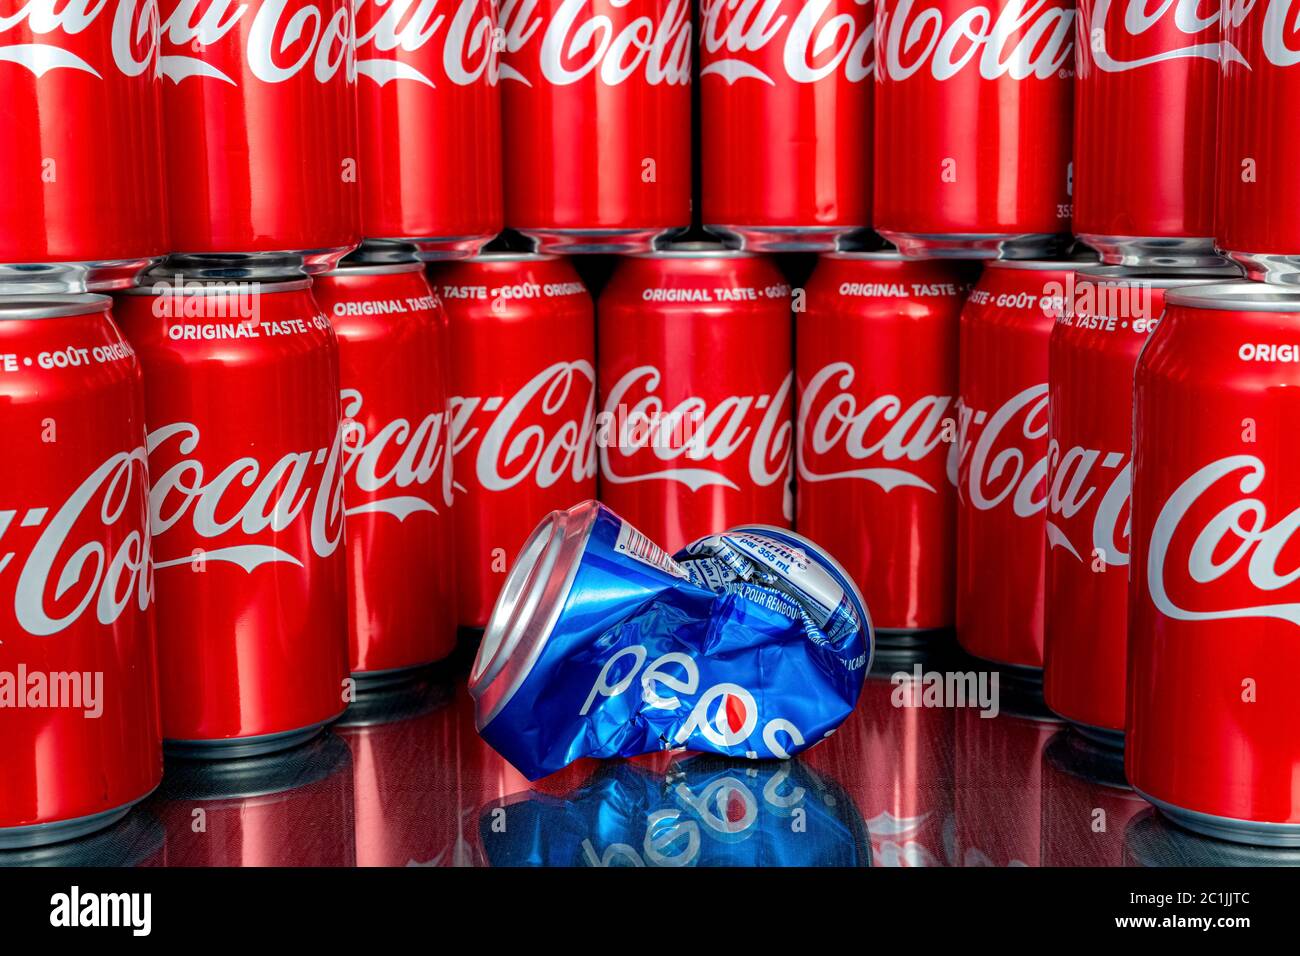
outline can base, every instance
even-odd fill
[[[1154,798],[1140,789],[1135,788],[1136,792],[1154,806],[1170,820],[1179,826],[1198,834],[1233,843],[1286,848],[1300,847],[1300,823],[1274,823],[1233,819],[1182,808]]]
[[[1250,253],[1222,250],[1222,254],[1245,271],[1245,277],[1251,280],[1286,285],[1300,285],[1300,254],[1292,255],[1281,255]]]
[[[831,252],[840,250],[845,239],[866,227],[858,226],[771,226],[767,227],[750,225],[705,225],[705,229],[717,235],[728,248],[757,252]]]
[[[142,272],[161,261],[161,256],[135,259],[76,262],[14,263],[0,263],[0,294],[57,293],[74,293],[114,291],[133,287]]]
[[[367,693],[377,689],[414,681],[422,677],[436,664],[440,662],[431,660],[396,668],[383,670],[355,671],[350,674],[359,692]]]
[[[348,246],[299,251],[294,250],[247,253],[178,253],[167,257],[164,269],[169,276],[179,273],[195,279],[260,280],[319,274],[333,270],[342,258],[357,247]]]
[[[364,262],[376,262],[446,261],[470,258],[478,254],[483,246],[495,238],[495,234],[446,237],[410,237],[365,239],[359,251],[365,252]]]
[[[1068,243],[1069,236],[1058,234],[912,234],[878,230],[881,236],[896,246],[905,256],[914,257],[958,259],[1025,259],[1048,258],[1063,252]]]
[[[291,748],[307,741],[319,734],[328,724],[337,719],[337,715],[329,719],[300,729],[247,737],[204,740],[187,740],[165,739],[163,744],[164,754],[169,757],[191,760],[224,760],[258,756]]]
[[[1126,735],[1124,731],[1100,727],[1079,722],[1061,714],[1079,736],[1093,743],[1122,753],[1125,748]]]
[[[558,254],[622,254],[652,251],[658,243],[679,232],[682,227],[619,230],[543,229],[521,228],[517,230],[533,241],[535,252]]]
[[[1136,267],[1177,268],[1212,268],[1225,266],[1225,258],[1215,252],[1213,237],[1166,237],[1103,236],[1080,233],[1077,238],[1098,253],[1103,264]]]
[[[0,827],[0,850],[18,850],[60,843],[84,837],[113,825],[126,816],[148,793],[126,804],[91,815],[61,821],[13,827]]]
[[[874,632],[876,643],[881,649],[900,650],[907,650],[935,645],[939,641],[953,633],[952,628],[920,628],[916,629],[896,628],[876,628]]]

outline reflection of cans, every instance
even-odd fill
[[[588,501],[547,517],[523,547],[491,617],[469,681],[483,738],[532,780],[585,756],[614,757],[682,747],[751,758],[789,757],[829,735],[851,712],[870,662],[872,626],[856,588],[837,564],[808,540],[778,528],[743,527],[698,541],[672,558],[602,504]]]
[[[853,798],[869,830],[876,866],[944,866],[947,860],[946,835],[951,829],[954,811],[953,764],[954,709],[942,706],[923,706],[920,684],[912,676],[913,663],[934,663],[923,655],[909,656],[897,653],[877,662],[865,685],[854,713],[823,746],[812,749],[801,759],[838,781]]]
[[[446,683],[420,682],[383,688],[361,695],[332,729],[350,747],[353,785],[356,857],[357,866],[453,866],[457,859],[457,767],[452,709],[452,687]]]
[[[492,866],[870,866],[868,834],[851,799],[799,761],[746,763],[712,755],[699,755],[672,762],[664,771],[633,761],[602,766],[587,782],[561,799],[531,792],[484,807],[479,818],[480,837]]]
[[[1049,740],[1042,757],[1042,865],[1047,866],[1114,866],[1122,864],[1124,832],[1129,820],[1150,806],[1129,787],[1123,775],[1123,757],[1116,749],[1094,743],[1072,729],[1061,729]]]
[[[1134,818],[1127,827],[1124,838],[1124,865],[1148,867],[1216,867],[1237,866],[1260,867],[1300,867],[1300,848],[1255,846],[1218,840],[1193,833],[1172,824],[1154,810],[1149,809]]]
[[[169,760],[164,784],[148,808],[162,820],[167,832],[167,864],[179,866],[349,866],[355,865],[351,759],[347,745],[331,733],[295,748],[273,754],[211,762]]]
[[[1041,861],[1042,811],[1040,793],[1043,782],[1041,754],[1048,740],[1062,725],[1046,711],[1040,700],[1018,696],[1004,688],[998,717],[984,718],[976,708],[964,708],[956,715],[955,759],[956,793],[956,821],[953,864],[965,866],[1039,866]]]

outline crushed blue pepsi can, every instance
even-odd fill
[[[590,501],[548,515],[523,546],[490,617],[469,681],[482,738],[532,781],[586,756],[608,758],[679,748],[757,759],[789,757],[826,737],[853,711],[871,660],[874,632],[862,598],[844,570],[813,543],[790,531],[762,526],[741,527],[698,540],[672,557],[603,505]]]

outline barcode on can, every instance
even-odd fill
[[[685,579],[688,577],[686,570],[674,561],[665,551],[636,529],[626,522],[622,522],[615,544],[615,550],[645,564],[656,568],[674,576]]]

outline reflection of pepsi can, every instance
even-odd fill
[[[789,531],[763,527],[738,528],[697,541],[672,558],[603,505],[587,502],[548,516],[528,540],[513,567],[487,626],[470,679],[481,736],[531,780],[544,776],[583,756],[610,757],[681,748],[753,758],[785,758],[818,742],[842,722],[856,704],[871,657],[872,629],[860,594],[839,566],[812,543]]]

